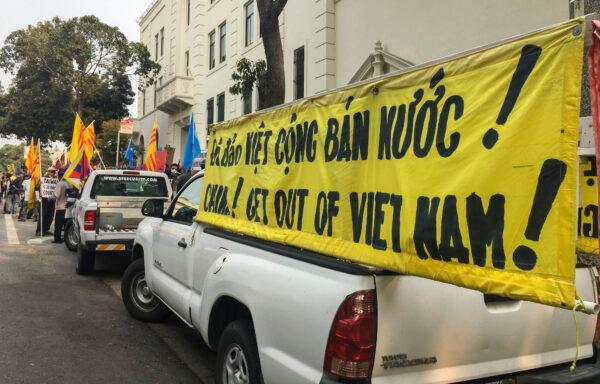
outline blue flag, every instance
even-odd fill
[[[189,170],[192,164],[193,159],[199,156],[201,151],[199,141],[196,135],[195,128],[194,116],[192,112],[190,120],[185,150],[183,157],[182,165],[184,170],[187,171]]]
[[[134,151],[133,147],[133,143],[132,138],[130,138],[128,146],[126,150],[123,154],[124,158],[128,161],[128,167],[132,167],[133,165]]]

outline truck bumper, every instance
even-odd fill
[[[569,384],[600,383],[600,361],[578,364],[575,370],[571,372],[569,365],[565,365],[555,368],[550,368],[539,373],[535,373],[535,372],[521,376],[517,376],[517,384],[539,384],[543,383],[550,384]]]
[[[134,240],[102,240],[86,241],[86,248],[91,251],[102,252],[131,252],[133,245]]]

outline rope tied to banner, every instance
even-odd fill
[[[572,310],[573,322],[574,320],[576,335],[576,342],[575,357],[570,367],[570,372],[574,371],[576,368],[579,352],[580,337],[579,328],[578,322],[576,314],[577,311],[582,311],[586,308],[583,300],[579,295],[577,297],[575,305]]]

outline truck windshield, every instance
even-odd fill
[[[95,179],[90,195],[91,199],[97,196],[118,196],[141,197],[168,197],[168,192],[165,179],[160,177],[146,176],[118,175],[98,175]]]

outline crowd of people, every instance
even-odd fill
[[[16,215],[18,220],[24,222],[28,220],[33,220],[37,222],[35,235],[38,236],[42,235],[47,236],[53,235],[55,244],[63,241],[62,236],[67,199],[66,192],[72,187],[69,183],[61,179],[66,169],[62,168],[57,169],[53,167],[49,167],[44,176],[50,178],[57,178],[60,180],[57,184],[53,196],[47,197],[40,196],[40,183],[35,187],[35,192],[32,196],[36,201],[32,203],[29,202],[30,196],[31,176],[20,169],[16,169],[14,172],[8,172],[0,175],[0,199],[3,209],[4,214]],[[54,232],[49,231],[54,221]]]
[[[35,187],[36,189],[32,195],[36,202],[29,204],[30,195],[31,175],[17,168],[14,172],[0,173],[0,200],[5,214],[15,215],[19,221],[33,220],[37,222],[35,236],[54,236],[54,242],[59,243],[63,242],[62,235],[65,219],[67,196],[67,191],[73,187],[62,178],[66,169],[51,166],[46,170],[45,177],[59,179],[53,194],[49,197],[43,197],[40,193],[40,183]],[[171,181],[173,192],[179,191],[192,176],[204,168],[204,160],[195,159],[189,172],[183,172],[181,165],[174,163],[164,171]],[[54,232],[49,231],[54,223]]]

